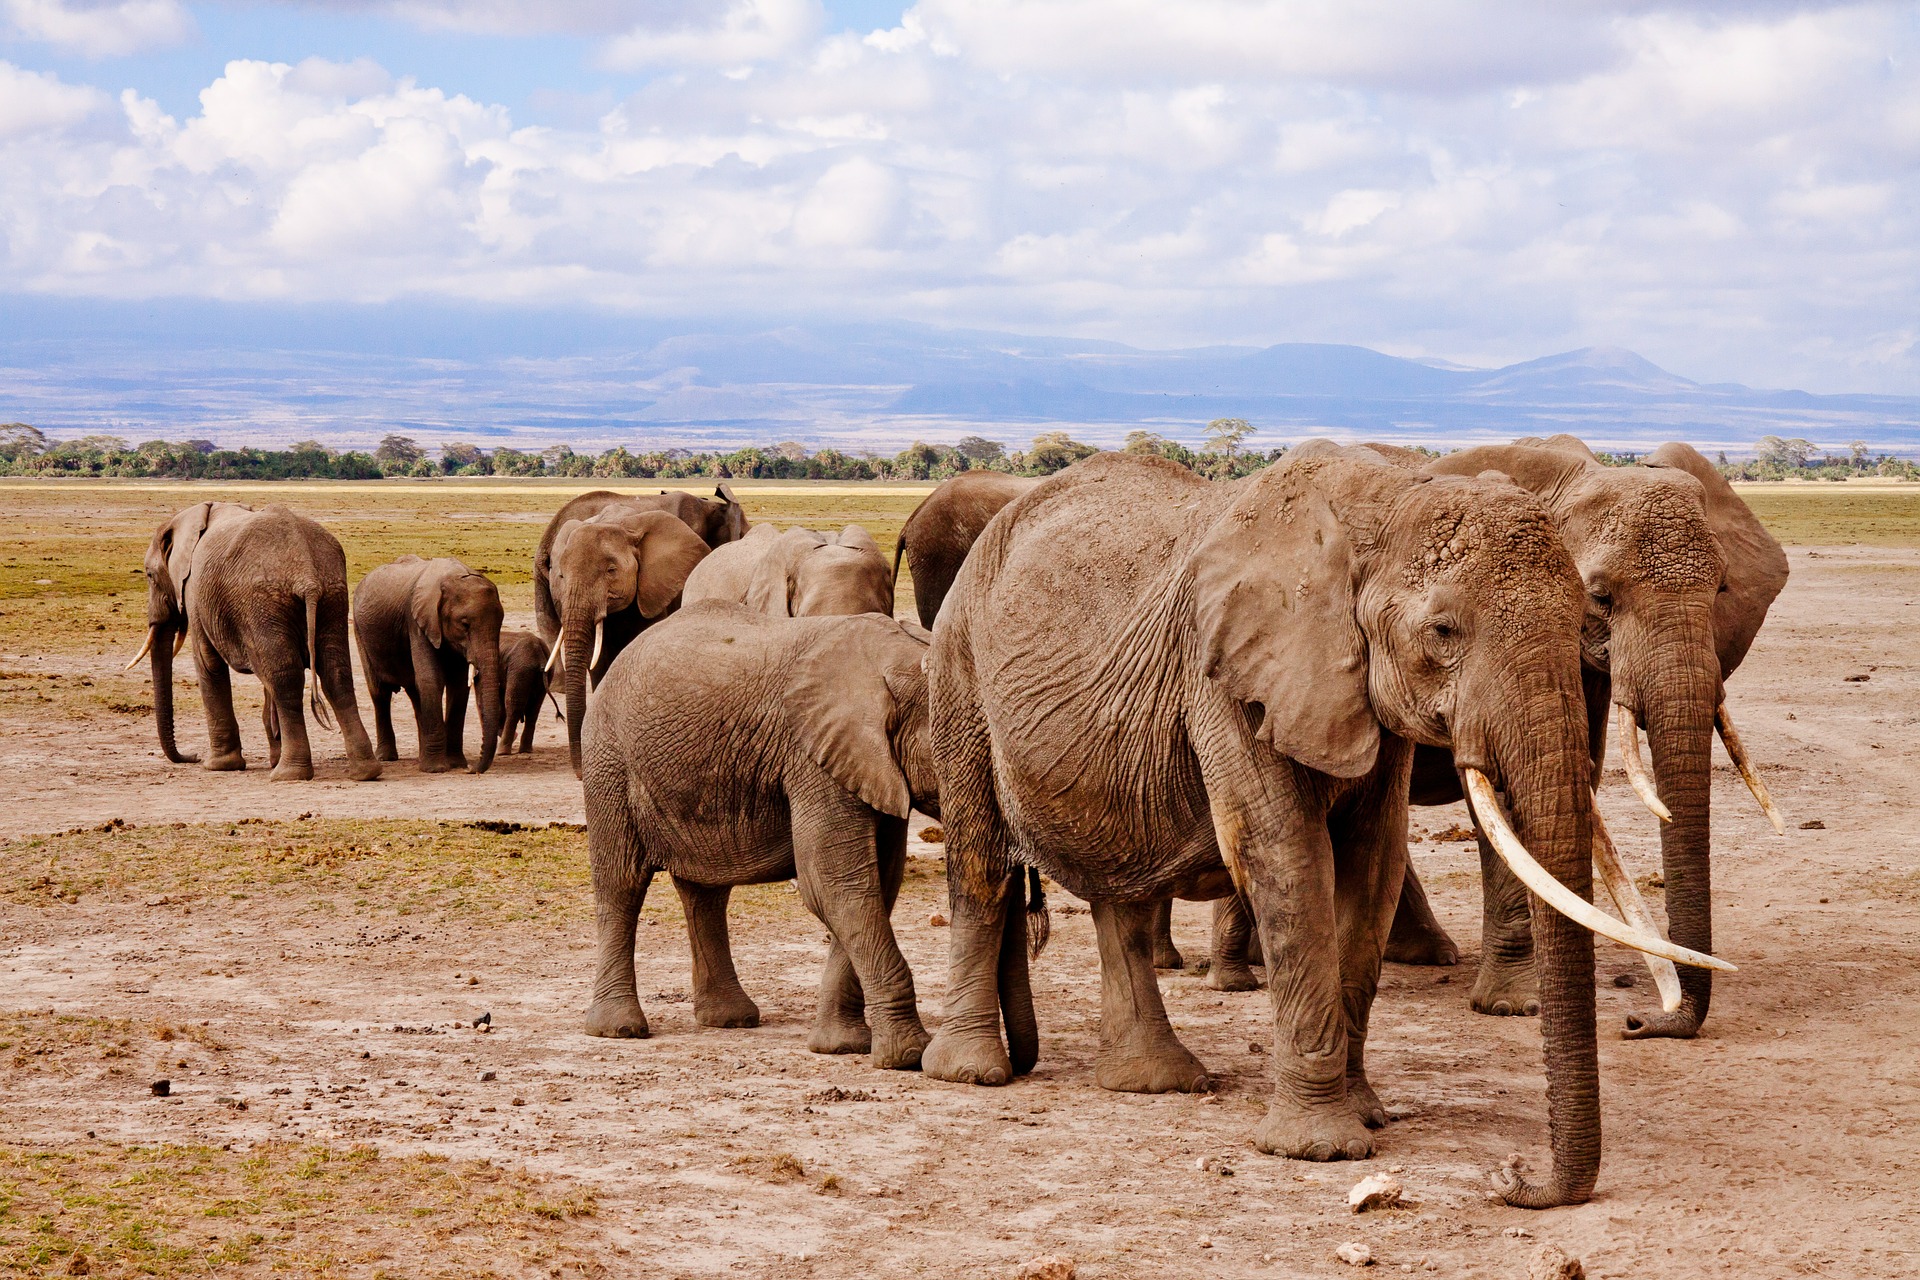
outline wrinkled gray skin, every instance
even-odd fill
[[[904,554],[913,581],[916,610],[924,626],[931,629],[969,551],[985,527],[1002,508],[1039,484],[1038,480],[988,471],[968,471],[943,482],[914,509],[897,539],[894,560],[895,577]]]
[[[513,754],[518,733],[521,754],[531,752],[543,701],[550,700],[551,679],[545,669],[550,653],[548,645],[533,633],[519,630],[502,632],[501,645],[505,719],[500,732],[499,751],[503,754]]]
[[[776,616],[828,616],[876,612],[891,617],[894,604],[893,573],[870,535],[855,524],[834,535],[796,528],[777,534],[770,525],[759,525],[742,540],[715,550],[688,576],[682,607],[710,599],[739,604]]]
[[[595,687],[624,647],[652,621],[676,608],[687,577],[708,551],[707,544],[679,518],[667,512],[616,505],[584,521],[570,521],[559,529],[552,546],[552,597],[561,619],[558,640],[570,756],[576,776],[581,772],[580,735],[585,716],[589,678]],[[596,633],[605,627],[598,662],[593,662]]]
[[[912,976],[888,920],[903,874],[909,809],[939,814],[929,741],[923,639],[902,623],[876,616],[781,619],[735,605],[708,602],[684,610],[639,638],[610,669],[588,712],[583,745],[585,793],[600,959],[585,1027],[594,1036],[639,1037],[649,1033],[634,981],[635,925],[653,874],[669,872],[682,901],[692,950],[695,1017],[702,1026],[758,1026],[759,1011],[740,985],[732,963],[725,918],[730,886],[796,878],[803,902],[832,933],[810,1048],[819,1053],[869,1053],[876,1068],[916,1067],[927,1036],[918,1017]]]
[[[413,708],[417,727],[421,773],[440,773],[454,768],[482,774],[490,768],[505,718],[501,641],[503,609],[495,583],[453,558],[426,559],[410,555],[369,571],[354,592],[354,630],[374,706],[378,757],[385,762],[398,759],[392,719],[392,695],[404,691]],[[463,752],[470,670],[478,705],[481,741],[478,763],[470,763]]]
[[[240,504],[208,502],[186,508],[156,530],[146,554],[150,656],[157,726],[163,753],[174,763],[193,763],[201,759],[176,749],[171,664],[179,643],[191,644],[211,745],[202,767],[214,771],[246,768],[233,707],[230,672],[257,674],[265,692],[263,718],[275,780],[306,780],[312,777],[311,753],[302,703],[308,669],[315,673],[311,707],[323,727],[332,727],[318,697],[323,690],[345,739],[350,775],[357,780],[378,779],[381,769],[358,713],[347,639],[349,603],[344,554],[337,540],[316,522],[277,504],[256,510]]]
[[[968,556],[936,631],[928,668],[953,923],[944,1019],[921,1064],[934,1079],[1002,1085],[1037,1061],[1038,1039],[1019,928],[1018,861],[1032,862],[1092,905],[1102,964],[1102,1031],[1096,1078],[1106,1087],[1147,1092],[1204,1088],[1207,1073],[1173,1035],[1158,993],[1147,932],[1156,899],[1247,893],[1272,970],[1274,1092],[1255,1144],[1297,1159],[1365,1158],[1384,1114],[1363,1069],[1367,1020],[1404,867],[1407,787],[1413,743],[1451,746],[1460,764],[1483,770],[1508,796],[1517,832],[1540,863],[1578,895],[1591,895],[1589,761],[1580,679],[1581,582],[1539,500],[1503,479],[1421,478],[1367,453],[1312,442],[1245,483],[1217,487],[1164,460],[1103,453],[1065,470],[1000,512]],[[1600,1145],[1591,934],[1553,912],[1535,917],[1553,1162],[1543,1183],[1504,1173],[1499,1188],[1509,1203],[1535,1207],[1585,1201],[1597,1175]]]
[[[662,490],[658,495],[626,495],[604,490],[591,491],[568,501],[550,521],[534,556],[534,603],[536,628],[543,641],[552,646],[561,634],[562,622],[559,606],[551,587],[553,545],[566,523],[589,520],[615,507],[635,512],[664,510],[682,521],[711,549],[745,537],[751,526],[728,484],[717,485],[713,499],[703,499],[689,493]]]

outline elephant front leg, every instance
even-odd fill
[[[1394,752],[1410,758],[1410,747],[1395,739],[1382,747],[1379,770],[1341,805],[1329,827],[1335,857],[1335,903],[1341,997],[1346,1026],[1346,1094],[1348,1106],[1371,1129],[1386,1125],[1386,1112],[1366,1075],[1365,1058],[1371,1007],[1377,993],[1382,961],[1406,874],[1406,785]]]
[[[695,1020],[701,1026],[728,1028],[758,1027],[761,1014],[740,983],[732,961],[726,911],[732,886],[707,886],[690,883],[676,876],[673,881],[682,903],[692,955]]]
[[[1220,991],[1249,991],[1258,989],[1259,981],[1251,967],[1261,955],[1256,926],[1250,909],[1244,897],[1237,892],[1215,901],[1213,910],[1212,963],[1208,975],[1208,985]]]
[[[1482,957],[1470,1005],[1477,1012],[1494,1016],[1538,1016],[1540,1009],[1538,978],[1534,960],[1534,943],[1527,889],[1476,829],[1479,843],[1483,899]]]
[[[1459,962],[1459,949],[1435,916],[1423,885],[1410,864],[1406,870],[1399,900],[1387,944],[1385,959],[1390,962],[1424,966],[1453,966]]]
[[[446,672],[443,681],[445,692],[444,730],[446,743],[444,757],[449,770],[468,771],[471,765],[464,753],[464,733],[469,691],[466,675],[466,665],[463,657],[457,670]]]
[[[262,705],[263,730],[269,746],[269,768],[277,768],[281,752],[281,735],[274,697],[268,696],[263,698]]]
[[[1152,932],[1158,904],[1099,901],[1091,903],[1100,959],[1102,1001],[1100,1043],[1095,1080],[1105,1089],[1132,1092],[1201,1092],[1211,1087],[1204,1066],[1176,1039],[1164,1008],[1152,960]]]
[[[210,771],[237,771],[246,769],[237,720],[234,714],[230,667],[197,632],[193,638],[195,661],[209,737],[209,752],[201,767]]]
[[[445,692],[436,670],[430,667],[426,674],[416,674],[417,691],[409,690],[417,723],[418,735],[418,766],[421,773],[436,774],[446,772],[446,729],[444,716]]]

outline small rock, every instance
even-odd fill
[[[1400,1180],[1390,1173],[1375,1173],[1364,1178],[1350,1189],[1347,1199],[1351,1212],[1360,1213],[1375,1209],[1396,1207],[1400,1204],[1404,1188]]]
[[[490,1027],[492,1022],[490,1010],[473,1019],[472,1024],[475,1028]]]
[[[1822,830],[1826,829],[1823,821],[1817,819],[1803,822],[1799,824],[1799,829],[1804,830]]]
[[[164,1098],[170,1096],[171,1084],[169,1079],[160,1079],[152,1082],[151,1087],[152,1096]]]
[[[1335,1250],[1336,1258],[1351,1266],[1364,1267],[1373,1265],[1373,1258],[1370,1248],[1366,1244],[1357,1242],[1342,1243]]]
[[[481,1082],[491,1082],[497,1080],[497,1073],[494,1071],[486,1071],[481,1074],[479,1078]]]
[[[949,918],[943,913],[936,910],[929,915],[928,922],[930,926],[936,928],[947,927],[949,924]]]
[[[1586,1273],[1580,1260],[1568,1254],[1558,1246],[1550,1243],[1543,1243],[1535,1249],[1529,1260],[1526,1280],[1585,1280]]]
[[[517,1107],[522,1107],[527,1105],[524,1098],[516,1096],[511,1101],[511,1105]]]
[[[1210,1237],[1202,1236],[1197,1240],[1197,1247],[1201,1249],[1212,1249],[1214,1246]]]
[[[1612,985],[1617,988],[1633,988],[1637,982],[1637,975],[1631,972],[1621,972],[1613,976]]]
[[[1503,1235],[1510,1238],[1519,1239],[1527,1239],[1532,1238],[1532,1232],[1526,1228],[1519,1226],[1511,1226],[1503,1229]]]
[[[1026,1262],[1015,1273],[1015,1280],[1076,1280],[1077,1266],[1073,1258],[1057,1255],[1044,1255]]]

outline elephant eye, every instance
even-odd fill
[[[1613,603],[1611,594],[1604,591],[1590,592],[1590,601],[1602,612],[1610,612]]]

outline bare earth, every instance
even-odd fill
[[[687,954],[672,893],[657,884],[643,925],[640,983],[654,1038],[612,1043],[579,1033],[592,947],[584,890],[533,913],[389,909],[380,900],[288,889],[155,896],[139,887],[62,897],[0,892],[0,1008],[202,1026],[224,1049],[141,1042],[127,1070],[32,1071],[0,1054],[0,1131],[32,1149],[167,1142],[248,1150],[265,1143],[375,1144],[386,1158],[421,1152],[491,1161],[593,1188],[598,1212],[564,1223],[564,1247],[533,1258],[390,1229],[364,1254],[311,1274],[600,1274],[624,1276],[1004,1276],[1044,1253],[1075,1258],[1081,1277],[1346,1275],[1334,1247],[1363,1241],[1386,1271],[1519,1278],[1540,1242],[1560,1244],[1598,1277],[1920,1276],[1920,850],[1913,639],[1920,621],[1920,553],[1880,548],[1794,550],[1793,579],[1730,693],[1737,719],[1791,821],[1825,825],[1774,837],[1724,761],[1716,776],[1716,951],[1742,967],[1718,983],[1707,1033],[1696,1042],[1620,1042],[1610,1032],[1654,998],[1627,951],[1600,944],[1605,1163],[1591,1204],[1537,1214],[1488,1202],[1485,1173],[1512,1152],[1545,1159],[1545,1106],[1536,1023],[1473,1016],[1465,1006],[1478,934],[1477,864],[1470,843],[1418,841],[1414,855],[1468,962],[1455,971],[1389,967],[1373,1025],[1372,1078],[1394,1115],[1373,1162],[1314,1166],[1253,1151],[1272,1030],[1264,994],[1219,995],[1189,974],[1162,975],[1174,1024],[1220,1081],[1212,1096],[1126,1096],[1093,1085],[1098,990],[1089,916],[1057,893],[1054,941],[1035,969],[1044,1056],[1034,1076],[997,1091],[949,1085],[805,1052],[823,933],[776,885],[737,915],[735,953],[764,1025],[726,1032],[693,1026]],[[31,874],[26,836],[121,821],[133,828],[271,817],[582,821],[581,800],[550,712],[534,757],[503,757],[485,777],[416,774],[411,723],[399,717],[403,760],[373,785],[345,782],[339,738],[315,732],[317,781],[302,785],[175,766],[157,756],[150,715],[73,712],[56,699],[44,719],[12,714],[0,730],[1,889]],[[920,858],[895,917],[930,1024],[940,1016],[946,934],[928,920],[944,899],[936,846],[915,842]],[[90,651],[25,657],[7,636],[4,667],[138,705],[146,678]],[[1654,825],[1613,770],[1602,792],[1609,823],[1637,875],[1658,867]],[[1412,1208],[1353,1217],[1344,1193],[1365,1172],[1390,1168],[1405,1181]],[[1190,958],[1205,955],[1207,908],[1181,904],[1176,935]],[[182,684],[183,744],[202,742],[196,695]],[[1441,833],[1463,814],[1416,810],[1416,831]],[[173,1077],[173,1099],[149,1096],[153,1075]],[[240,721],[250,749],[260,742],[257,713]],[[209,1271],[267,1275],[261,1260]],[[42,1273],[6,1254],[0,1270]]]

